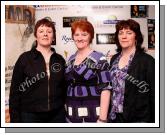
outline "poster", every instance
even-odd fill
[[[131,5],[131,18],[144,18],[148,17],[148,6],[146,5]]]
[[[115,33],[104,33],[102,34],[96,34],[96,42],[97,46],[99,44],[115,44]]]
[[[155,19],[148,19],[148,49],[151,49],[149,50],[154,49],[155,49]]]

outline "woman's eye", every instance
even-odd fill
[[[89,34],[84,33],[86,34],[82,34],[83,36],[87,36]]]
[[[42,33],[44,31],[40,30],[39,33]]]

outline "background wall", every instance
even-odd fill
[[[102,51],[106,55],[109,51],[111,55],[115,54],[116,45],[114,44],[97,44],[96,34],[114,34],[115,30],[115,24],[118,20],[127,19],[131,18],[131,6],[128,5],[124,6],[108,5],[102,6],[104,5],[98,6],[50,6],[46,5],[48,6],[42,6],[36,7],[36,20],[40,19],[44,17],[50,17],[52,21],[56,22],[56,45],[55,47],[58,53],[62,54],[67,61],[68,57],[76,51],[76,48],[71,38],[71,31],[70,27],[63,27],[63,23],[65,23],[65,21],[72,21],[81,17],[86,17],[93,25],[95,29],[95,37],[92,44],[92,48],[98,51]],[[144,40],[143,45],[147,50],[148,46],[148,36],[147,19],[150,18],[154,18],[154,6],[149,6],[148,9],[148,17],[142,18],[143,17],[137,18],[132,18],[135,20],[139,22],[141,26],[141,30],[144,36]],[[154,56],[154,51],[148,50],[148,53]],[[63,17],[69,18],[72,20],[63,20]]]

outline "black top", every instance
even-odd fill
[[[136,52],[132,61],[132,62],[129,67],[128,71],[128,75],[125,81],[125,92],[124,97],[123,112],[123,116],[125,120],[125,122],[155,122],[155,61],[153,57],[143,52],[137,52],[136,50]],[[112,67],[112,64],[117,57],[118,57],[120,53],[118,53],[111,58],[110,64]]]
[[[66,90],[64,81],[65,61],[61,55],[57,54],[53,48],[51,49],[53,53],[50,58],[49,69],[50,67],[50,76],[49,80],[47,74],[46,70],[46,66],[44,58],[40,52],[36,50],[36,46],[29,51],[23,53],[18,59],[15,65],[13,73],[10,91],[9,104],[10,116],[11,122],[20,122],[20,112],[45,112],[50,111],[54,109],[60,110],[64,109],[65,98],[66,94]]]

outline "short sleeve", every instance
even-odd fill
[[[110,70],[109,64],[106,59],[106,57],[102,56],[99,61],[97,65],[99,66],[97,66],[98,68],[97,72],[98,80],[98,85],[97,87],[98,91],[108,90],[112,90],[111,81],[111,77],[110,72],[109,68]]]

